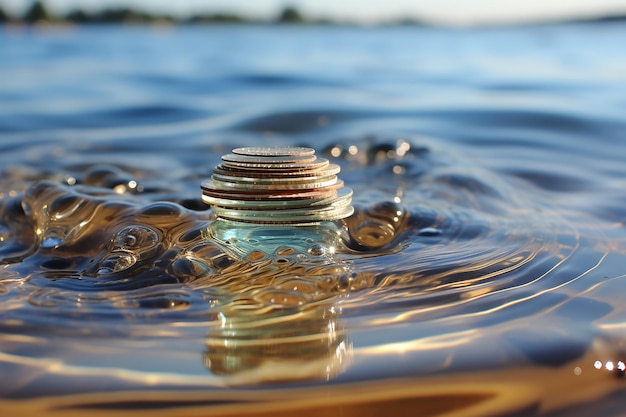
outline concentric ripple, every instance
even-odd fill
[[[168,191],[137,187],[140,181],[121,168],[101,168],[107,181],[96,182],[93,169],[74,173],[75,184],[39,180],[1,201],[2,258],[0,304],[5,318],[0,324],[3,334],[31,334],[38,342],[11,337],[10,348],[1,360],[14,365],[24,360],[21,350],[34,344],[46,360],[28,365],[40,369],[50,360],[64,361],[62,375],[85,372],[84,360],[99,377],[140,388],[156,375],[166,374],[163,385],[182,386],[284,384],[294,381],[349,381],[368,371],[382,377],[415,376],[461,368],[506,367],[521,360],[539,366],[555,366],[580,359],[591,346],[590,337],[572,340],[572,332],[554,333],[554,328],[570,325],[561,312],[575,311],[588,322],[608,315],[612,307],[591,297],[571,297],[569,293],[583,294],[602,283],[596,272],[612,261],[607,249],[612,243],[593,230],[598,223],[574,224],[548,204],[527,200],[528,186],[502,180],[489,171],[448,161],[431,143],[401,140],[390,142],[380,141],[356,152],[347,144],[329,146],[320,152],[344,169],[346,181],[355,189],[355,214],[341,221],[337,245],[330,252],[324,242],[307,242],[305,251],[299,246],[281,246],[268,253],[258,249],[239,259],[209,232],[216,219],[210,209],[192,201],[167,201]],[[204,376],[186,380],[184,369],[172,368],[156,358],[176,352],[183,367],[201,360]],[[516,346],[507,356],[480,356],[484,339],[496,346]],[[405,369],[395,354],[400,351],[409,356],[428,355],[428,361],[415,359],[417,369]],[[32,396],[39,385],[26,383],[7,392],[11,396]],[[106,372],[112,362],[138,373],[120,379]],[[388,367],[375,370],[361,365],[382,355],[388,358]],[[64,352],[46,345],[47,337],[64,337]],[[545,319],[545,326],[527,330],[528,319]],[[145,351],[153,360],[137,360],[143,341],[150,341]],[[552,347],[568,347],[556,356]],[[591,327],[576,327],[589,335]],[[83,388],[98,391],[97,383]]]
[[[241,305],[253,310],[276,306],[302,306],[352,290],[353,294],[344,307],[360,313],[374,306],[373,313],[404,308],[408,302],[421,306],[413,315],[444,316],[488,309],[488,305],[528,298],[531,292],[541,293],[567,284],[578,276],[552,276],[575,257],[580,238],[566,221],[544,209],[540,216],[535,206],[508,208],[513,190],[485,182],[485,172],[450,167],[414,173],[396,170],[399,165],[415,166],[435,162],[422,150],[403,140],[390,146],[377,145],[365,151],[366,160],[346,152],[342,163],[364,178],[388,166],[390,175],[384,185],[393,184],[410,196],[368,206],[358,205],[355,214],[345,220],[346,231],[337,255],[330,258],[322,252],[297,253],[287,247],[275,254],[252,253],[247,261],[234,259],[203,232],[212,220],[211,212],[194,212],[172,203],[145,203],[113,189],[82,185],[64,186],[48,181],[35,183],[20,196],[3,200],[3,226],[11,237],[2,246],[4,261],[3,276],[26,276],[26,288],[6,290],[15,304],[21,297],[37,308],[53,307],[68,312],[96,305],[98,311],[152,307],[165,310],[191,308],[187,298],[206,302],[206,298],[189,296],[195,291],[209,291],[211,300],[206,306]],[[181,286],[170,296],[167,291],[157,292],[160,301],[143,302],[143,288]],[[325,151],[342,159],[338,146]],[[108,170],[108,184],[118,184],[111,175],[116,170]],[[376,192],[363,188],[361,199]],[[118,170],[120,176],[128,183],[127,174]],[[601,260],[601,251],[592,259]],[[92,178],[92,171],[88,171],[85,178]],[[125,291],[111,296],[111,291]]]

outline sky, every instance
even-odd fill
[[[287,5],[297,7],[305,16],[314,18],[327,17],[338,20],[358,21],[366,24],[408,17],[420,18],[437,23],[455,25],[466,25],[490,23],[508,23],[565,18],[595,16],[613,13],[626,14],[626,0],[43,0],[48,9],[57,13],[64,13],[77,7],[87,11],[93,11],[108,7],[129,7],[184,17],[197,12],[230,12],[253,18],[273,18]],[[0,7],[13,15],[22,14],[32,0],[0,0]]]

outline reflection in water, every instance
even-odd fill
[[[340,307],[333,303],[321,302],[308,305],[302,309],[277,310],[262,315],[258,312],[241,309],[218,313],[220,323],[214,327],[207,337],[207,349],[204,355],[205,366],[212,372],[224,378],[229,385],[249,385],[272,382],[304,381],[308,380],[327,381],[333,378],[344,370],[350,359],[352,347],[341,323],[340,316]]]

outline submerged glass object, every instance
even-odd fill
[[[317,158],[313,149],[302,147],[248,147],[234,149],[231,154],[222,156],[222,163],[215,168],[211,179],[202,183],[203,201],[211,205],[218,219],[209,226],[209,237],[224,246],[225,251],[242,259],[257,250],[268,254],[279,254],[283,251],[318,256],[333,254],[342,229],[341,223],[335,222],[351,215],[355,211],[351,205],[352,190],[343,186],[343,181],[336,177],[341,168],[325,159]]]

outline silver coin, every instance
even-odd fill
[[[287,146],[285,147],[246,147],[233,149],[232,152],[234,154],[250,156],[274,157],[289,156],[309,156],[315,153],[314,149],[306,147],[291,147]]]
[[[275,182],[265,183],[260,183],[256,182],[252,183],[247,183],[224,181],[213,178],[215,182],[215,187],[224,190],[232,190],[244,192],[254,190],[259,190],[263,191],[268,190],[294,190],[317,189],[334,186],[340,182],[344,183],[335,176],[325,181],[286,182],[276,183]]]
[[[298,223],[307,223],[323,221],[334,220],[347,217],[353,214],[354,210],[352,206],[348,206],[332,211],[320,212],[312,211],[296,212],[289,210],[279,211],[234,210],[215,207],[214,212],[217,216],[233,220],[257,223],[281,223],[285,224]]]
[[[228,154],[221,157],[222,161],[251,164],[259,163],[274,164],[297,163],[306,163],[313,162],[317,159],[315,155],[299,155],[277,156],[253,156],[234,154]]]
[[[202,200],[206,203],[211,205],[225,208],[240,209],[276,210],[279,210],[289,208],[300,208],[320,205],[327,205],[332,202],[335,198],[302,199],[257,201],[226,199],[206,195],[202,195]]]
[[[231,154],[223,155],[222,162],[214,170],[211,178],[201,184],[203,201],[211,205],[215,214],[220,217],[237,221],[254,223],[291,224],[308,224],[344,218],[351,215],[354,210],[351,204],[353,190],[343,187],[343,181],[336,176],[340,171],[340,167],[323,158],[316,158],[313,149],[301,147],[248,147],[234,149]]]
[[[348,205],[351,203],[352,191],[349,187],[338,190],[337,194],[330,197],[322,198],[297,199],[279,200],[245,200],[230,198],[231,197],[224,198],[220,195],[206,194],[202,196],[203,201],[211,205],[229,208],[246,209],[269,210],[291,208],[314,207],[317,209],[322,209],[327,206],[333,206]]]
[[[220,190],[206,188],[202,191],[204,195],[221,198],[229,198],[241,200],[256,201],[261,200],[278,200],[301,199],[322,198],[326,198],[335,196],[337,192],[336,189],[316,190],[304,190],[299,192],[291,190],[283,191],[279,192],[275,191],[264,193],[247,193],[227,192]]]
[[[249,187],[255,184],[261,185],[278,184],[293,184],[297,185],[303,183],[324,183],[337,179],[336,175],[325,175],[319,176],[315,175],[297,176],[282,177],[278,178],[274,177],[266,177],[262,178],[252,177],[239,177],[214,173],[211,178],[214,180],[223,182],[236,183],[243,187],[244,186]]]
[[[283,171],[304,171],[321,169],[329,165],[329,161],[326,159],[319,158],[314,161],[306,163],[289,163],[285,164],[281,163],[250,163],[230,162],[226,161],[222,162],[221,166],[225,167],[250,171],[260,171],[264,172]]]

